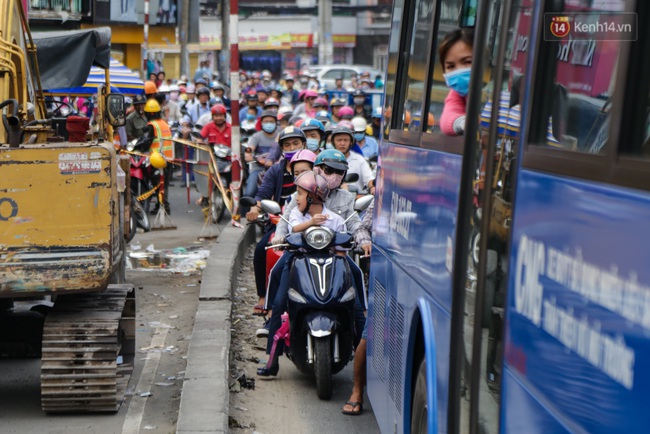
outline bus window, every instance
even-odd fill
[[[389,42],[389,47],[387,69],[385,85],[385,89],[384,108],[383,112],[384,118],[384,129],[382,132],[384,140],[388,140],[390,131],[394,124],[392,117],[392,107],[396,89],[396,82],[399,62],[400,42],[399,38],[401,22],[404,20],[404,0],[395,0],[393,8],[393,12],[391,24],[391,36]]]
[[[408,66],[404,89],[404,99],[401,105],[401,118],[395,121],[399,129],[416,132],[421,131],[421,124],[419,120],[421,115],[424,85],[429,61],[429,47],[431,40],[431,30],[433,22],[434,0],[416,0],[414,7],[414,12],[412,34],[410,38],[411,42],[408,51]]]
[[[541,89],[537,89],[541,104],[532,104],[544,108],[539,110],[533,121],[535,125],[531,126],[532,142],[536,145],[591,154],[603,154],[609,137],[611,100],[619,57],[625,42],[611,37],[606,41],[604,35],[586,31],[578,33],[574,25],[570,33],[558,41],[545,41],[542,50],[546,49],[555,58],[546,65],[539,66],[548,70],[538,71],[541,76],[549,76]],[[562,12],[570,14],[574,23],[581,23],[584,29],[592,23],[595,30],[597,23],[606,21],[621,24],[622,16],[615,13],[624,11],[625,1],[617,0],[605,2],[594,2],[587,8],[580,2],[566,2]]]
[[[433,64],[431,69],[431,77],[429,83],[429,98],[428,117],[424,132],[431,133],[440,133],[439,121],[442,111],[445,99],[449,92],[448,88],[443,77],[443,72],[438,53],[438,46],[445,36],[458,27],[458,17],[461,13],[461,3],[457,1],[444,0],[442,4],[439,21],[437,35],[434,39],[435,43],[432,47],[431,54]],[[472,24],[475,19],[476,8],[474,4],[473,10],[466,6],[466,11],[473,11],[474,17]],[[469,22],[469,15],[465,21]],[[467,3],[472,3],[471,0]]]

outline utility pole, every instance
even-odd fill
[[[319,64],[324,65],[333,63],[333,53],[332,30],[332,0],[318,0],[318,12],[319,30],[318,37],[319,50],[318,48],[319,56]]]
[[[230,77],[231,103],[232,131],[231,135],[232,165],[232,180],[231,187],[233,202],[232,219],[231,223],[236,226],[240,226],[239,203],[241,188],[242,173],[239,118],[239,60],[238,37],[238,0],[229,0],[230,12],[229,29],[228,29],[230,53]]]
[[[230,72],[230,65],[229,50],[231,42],[229,39],[230,19],[231,11],[231,6],[229,1],[225,1],[222,3],[221,20],[222,26],[221,45],[221,49],[219,52],[219,63],[222,80],[226,85],[228,80],[227,78]]]
[[[149,0],[144,0],[144,23],[143,32],[144,32],[142,49],[143,65],[143,80],[148,80],[147,68],[148,54],[148,42],[149,20]]]
[[[190,79],[189,58],[189,52],[187,47],[189,35],[188,33],[189,25],[190,4],[190,0],[179,0],[182,2],[181,11],[180,36],[180,48],[181,52],[180,63],[180,75],[185,75]]]

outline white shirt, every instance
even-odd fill
[[[346,230],[343,218],[336,213],[328,209],[323,204],[323,209],[320,214],[328,215],[328,219],[321,225],[337,232],[343,232]],[[309,213],[303,214],[297,206],[291,211],[289,219],[290,224],[289,227],[289,233],[293,232],[293,227],[299,224],[309,221],[312,217]]]
[[[359,191],[363,190],[364,187],[367,186],[368,182],[374,179],[371,169],[368,163],[363,156],[355,152],[351,151],[346,157],[348,165],[347,173],[355,173],[359,175],[359,180],[355,183],[357,186]]]

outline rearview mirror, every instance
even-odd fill
[[[279,204],[278,203],[271,200],[262,200],[261,203],[261,207],[264,212],[268,214],[273,214],[277,215],[281,213],[281,208]]]
[[[359,179],[359,174],[355,173],[347,173],[345,177],[345,182],[348,183],[354,183],[358,181]]]
[[[108,119],[109,124],[115,127],[125,126],[126,120],[125,105],[124,96],[120,94],[116,94],[110,93],[106,98],[106,103]]]
[[[240,199],[240,204],[245,206],[248,207],[256,206],[257,203],[254,198],[246,196],[245,196]]]
[[[374,196],[368,195],[366,195],[356,200],[354,204],[354,209],[355,211],[360,212],[366,210],[370,205],[374,199]]]

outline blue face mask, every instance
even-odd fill
[[[335,149],[334,145],[330,142],[327,142],[325,146],[326,149]]]
[[[468,94],[470,78],[471,74],[471,68],[462,68],[443,75],[445,79],[447,86],[459,94],[464,97]]]
[[[272,133],[276,130],[277,126],[276,124],[272,123],[263,123],[262,126],[263,131],[267,133]]]
[[[365,133],[355,133],[354,136],[355,141],[358,142],[362,141],[365,137]]]
[[[246,119],[250,122],[255,121],[256,119],[256,115],[252,114],[248,114],[250,113],[246,114]]]
[[[320,145],[320,143],[318,139],[312,138],[307,138],[306,141],[307,149],[308,149],[313,152],[315,152],[319,149]]]

